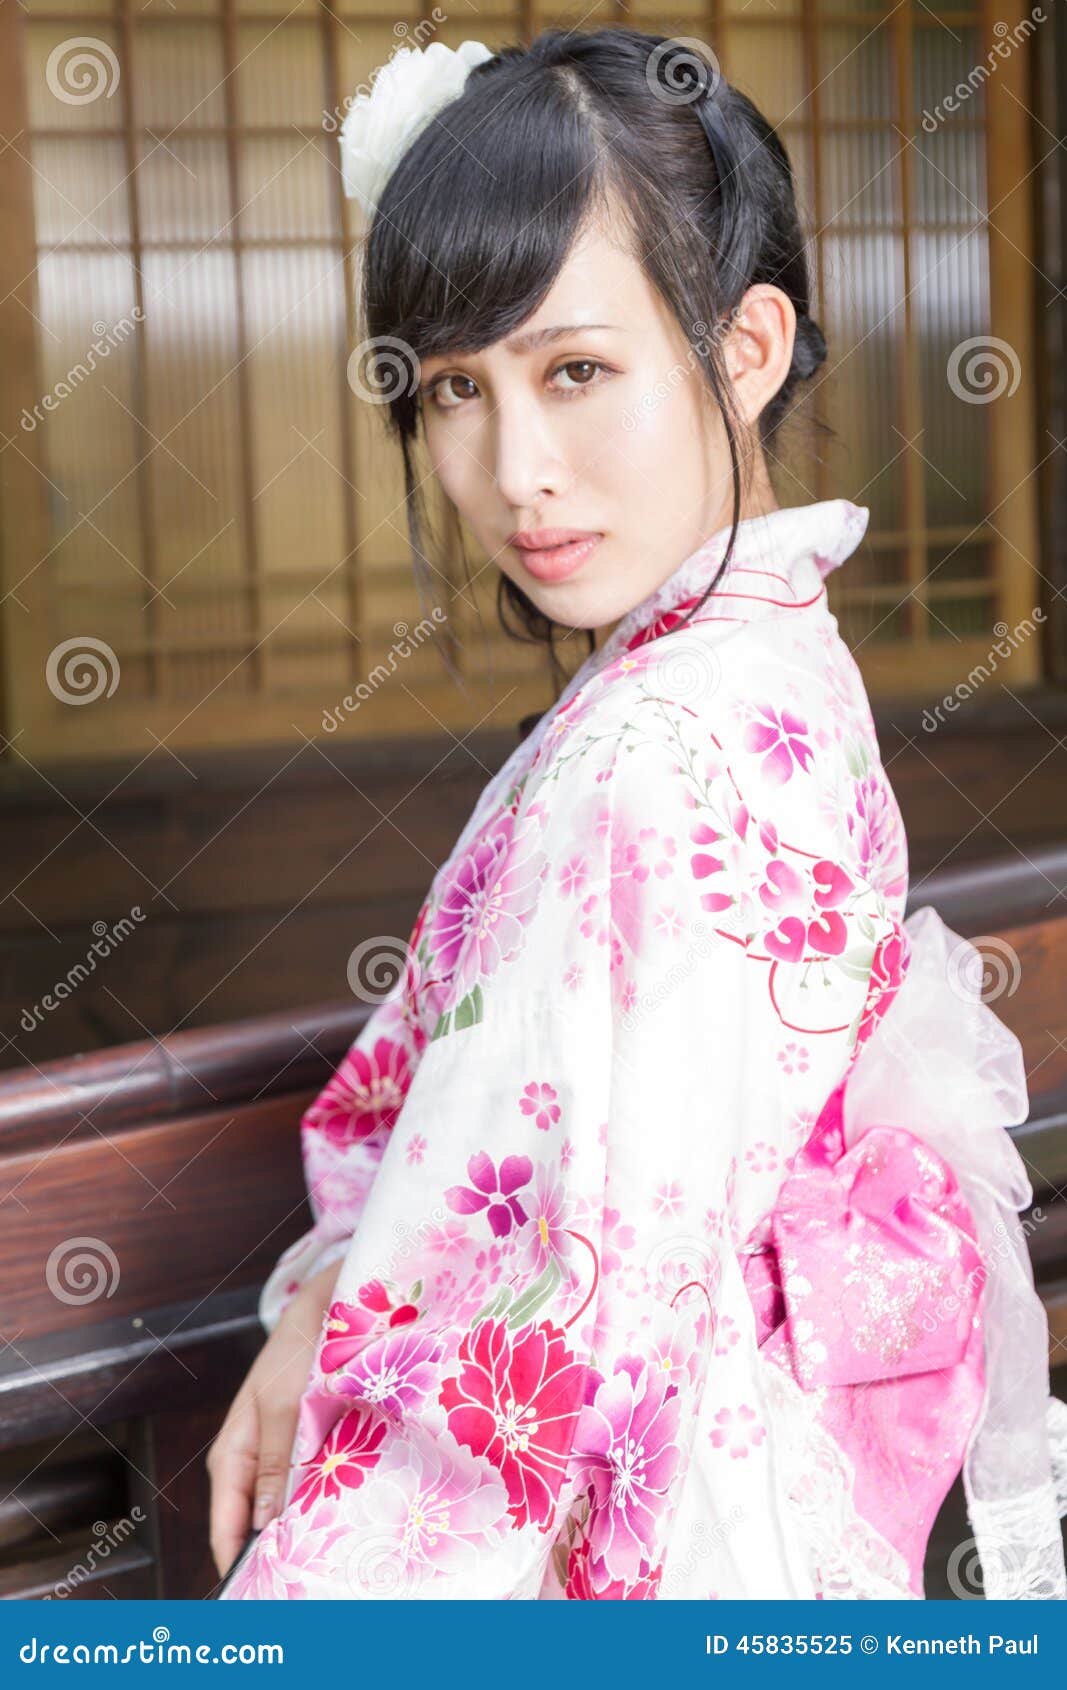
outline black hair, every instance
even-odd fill
[[[412,452],[420,421],[419,363],[428,357],[489,347],[528,319],[548,294],[576,239],[594,216],[622,213],[633,253],[684,331],[724,421],[732,465],[733,518],[723,563],[692,614],[710,597],[732,554],[742,506],[741,431],[720,344],[747,289],[764,282],[784,290],[796,309],[796,332],[790,370],[758,421],[759,445],[769,446],[804,383],[827,357],[823,334],[809,313],[811,286],[788,154],[776,132],[751,101],[722,77],[712,53],[693,42],[614,26],[581,33],[552,27],[527,46],[508,46],[470,71],[463,90],[415,136],[387,180],[363,247],[357,287],[371,355],[380,341],[386,378],[378,391],[388,429],[402,447],[409,535],[421,597],[434,570],[422,546],[426,521]],[[546,644],[558,684],[563,674],[555,642],[560,629],[501,571],[496,604],[500,621],[510,636]],[[396,365],[398,342],[408,363]]]

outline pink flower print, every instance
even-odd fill
[[[603,1568],[594,1562],[592,1546],[588,1538],[582,1538],[571,1550],[568,1560],[564,1597],[570,1600],[648,1600],[657,1598],[663,1568],[645,1569],[639,1578],[630,1583],[606,1578]]]
[[[445,977],[452,976],[459,991],[465,993],[497,971],[501,963],[511,960],[521,947],[525,927],[532,917],[548,864],[531,831],[512,839],[513,819],[505,815],[491,834],[484,834],[458,863],[446,884],[432,922],[430,946]]]
[[[330,1305],[324,1325],[324,1337],[319,1357],[319,1365],[323,1372],[331,1372],[345,1364],[383,1324],[376,1312],[361,1305],[335,1301]]]
[[[388,1429],[386,1420],[367,1410],[355,1409],[342,1416],[329,1433],[320,1449],[312,1459],[298,1464],[307,1473],[289,1501],[306,1513],[323,1498],[338,1499],[343,1489],[350,1490],[361,1486],[380,1458],[380,1447]]]
[[[584,969],[579,963],[572,963],[566,969],[563,976],[563,984],[569,990],[575,990],[580,986],[584,977]]]
[[[369,1337],[377,1335],[385,1329],[408,1324],[418,1317],[418,1309],[414,1304],[403,1301],[395,1305],[381,1281],[372,1280],[358,1288],[356,1304],[338,1300],[331,1304],[324,1325],[324,1336],[318,1362],[323,1372],[331,1372],[342,1366],[363,1347]]]
[[[607,941],[609,934],[608,912],[604,901],[599,894],[593,893],[582,902],[581,909],[582,918],[579,924],[579,931],[582,937],[595,939],[599,945]]]
[[[724,1214],[723,1209],[710,1207],[705,1211],[704,1220],[704,1226],[707,1233],[714,1238],[720,1238],[723,1232]]]
[[[670,836],[660,840],[658,829],[651,827],[639,828],[636,839],[627,846],[623,854],[623,871],[631,879],[638,882],[645,882],[651,873],[662,879],[674,872],[673,858],[678,854],[675,842]]]
[[[300,1573],[329,1575],[329,1550],[347,1533],[348,1527],[337,1519],[334,1505],[325,1503],[309,1515],[289,1506],[270,1520],[257,1537],[254,1547],[221,1599],[285,1600],[306,1599],[310,1593]]]
[[[669,1385],[677,1390],[690,1381],[691,1345],[673,1320],[671,1326],[649,1340],[649,1367],[664,1377]]]
[[[417,1318],[418,1310],[413,1303],[402,1300],[399,1304],[395,1303],[392,1295],[381,1280],[372,1279],[359,1287],[357,1294],[360,1304],[380,1315],[388,1316],[389,1327],[405,1324]]]
[[[336,1385],[339,1394],[357,1398],[398,1416],[425,1399],[437,1384],[437,1364],[443,1352],[443,1340],[436,1335],[409,1328],[387,1335],[367,1345],[348,1366]]]
[[[690,865],[693,876],[698,882],[723,873],[725,868],[724,856],[711,851],[707,847],[718,846],[724,836],[706,823],[702,822],[691,828],[690,839],[699,848],[690,855]],[[702,907],[712,913],[718,913],[730,907],[734,901],[733,896],[726,892],[710,890],[701,894],[700,900]]]
[[[459,1442],[484,1459],[501,1474],[507,1488],[510,1516],[517,1529],[531,1522],[544,1532],[553,1527],[556,1502],[569,1458],[589,1371],[568,1349],[564,1333],[547,1321],[510,1332],[505,1322],[486,1319],[463,1338],[459,1352],[459,1373],[444,1380],[439,1398],[448,1415],[448,1429]]]
[[[828,859],[816,860],[805,877],[781,858],[768,863],[759,892],[759,901],[777,917],[777,929],[764,935],[764,945],[769,954],[781,961],[800,962],[808,945],[820,955],[839,955],[846,947],[849,930],[836,907],[854,891],[854,883],[842,867]]]
[[[791,711],[778,712],[768,705],[757,707],[757,714],[762,720],[749,722],[744,731],[743,740],[746,750],[762,755],[761,772],[763,778],[770,786],[781,786],[792,777],[795,765],[807,773],[814,759],[807,737],[808,731],[806,722]]]
[[[787,1074],[807,1072],[809,1067],[809,1053],[807,1048],[790,1040],[784,1047],[777,1052],[777,1059],[783,1070]]]
[[[449,1255],[461,1249],[465,1245],[468,1235],[466,1227],[458,1220],[446,1219],[429,1230],[426,1236],[427,1249],[436,1254]]]
[[[758,1445],[766,1435],[766,1429],[758,1420],[755,1410],[747,1404],[741,1404],[736,1411],[724,1407],[715,1414],[716,1427],[709,1434],[712,1445],[720,1449],[727,1449],[732,1459],[746,1458],[750,1450]]]
[[[588,1479],[591,1503],[587,1529],[594,1559],[610,1577],[629,1581],[639,1577],[643,1562],[653,1557],[658,1521],[665,1507],[668,1489],[678,1468],[680,1452],[675,1439],[679,1424],[680,1397],[670,1391],[667,1376],[637,1358],[625,1358],[610,1378],[601,1382],[591,1403],[583,1408],[573,1445],[582,1481]]]
[[[578,855],[569,858],[560,869],[558,877],[559,890],[564,897],[580,897],[584,891],[588,876],[588,865],[585,857]]]
[[[692,827],[690,835],[691,841],[701,849],[691,855],[691,867],[695,878],[702,879],[711,874],[721,871],[723,864],[721,857],[710,853],[707,848],[716,844],[724,836],[704,822]]]
[[[526,1265],[535,1277],[545,1270],[551,1261],[557,1260],[569,1278],[566,1260],[569,1250],[567,1229],[571,1218],[571,1206],[563,1179],[558,1177],[551,1164],[541,1164],[534,1177],[531,1213],[524,1236]]]
[[[495,1243],[487,1248],[478,1251],[475,1257],[475,1267],[480,1272],[488,1272],[493,1282],[499,1279],[501,1266],[505,1258],[501,1247]]]
[[[529,1182],[532,1172],[532,1163],[528,1157],[509,1155],[502,1160],[498,1173],[492,1160],[485,1151],[473,1154],[466,1165],[473,1187],[454,1186],[445,1191],[446,1203],[457,1213],[470,1215],[486,1210],[490,1228],[496,1238],[506,1236],[512,1229],[525,1223],[527,1215],[516,1194]]]
[[[664,909],[657,912],[654,918],[654,925],[659,933],[668,939],[673,940],[679,937],[683,929],[683,922],[677,911],[673,906],[668,909]]]
[[[907,872],[907,847],[899,810],[883,770],[874,765],[852,788],[852,808],[848,818],[848,829],[855,853],[849,859],[855,861],[857,873],[864,880],[878,887],[888,898],[904,886]]]
[[[568,1139],[561,1144],[559,1155],[559,1165],[562,1172],[565,1172],[569,1168],[575,1152],[573,1143]]]
[[[497,1547],[508,1522],[506,1488],[498,1473],[483,1463],[473,1461],[445,1430],[431,1440],[393,1444],[386,1452],[371,1487],[358,1499],[357,1511],[369,1527],[367,1556],[354,1556],[350,1563],[367,1596],[410,1596],[422,1591],[436,1573],[472,1573],[480,1558]]]
[[[870,1037],[879,1021],[889,1007],[905,977],[910,956],[910,942],[904,930],[896,922],[892,931],[879,940],[872,960],[867,997],[857,1032],[855,1051]]]
[[[774,1171],[778,1165],[778,1154],[776,1146],[761,1140],[746,1150],[746,1161],[750,1169],[755,1173],[770,1172]]]
[[[671,1181],[658,1186],[654,1199],[654,1207],[659,1214],[673,1216],[680,1213],[684,1206],[684,1199],[683,1188],[679,1181]]]
[[[550,1084],[531,1082],[525,1086],[520,1102],[520,1108],[525,1115],[534,1115],[537,1128],[546,1131],[560,1119],[561,1111],[556,1099],[558,1094]]]
[[[622,1265],[622,1252],[633,1249],[636,1236],[634,1226],[627,1224],[621,1224],[621,1211],[611,1208],[606,1208],[603,1213],[602,1236],[602,1271],[608,1273],[617,1271]]]
[[[808,939],[814,949],[827,955],[840,955],[848,942],[848,931],[844,920],[836,907],[846,900],[854,891],[855,883],[842,866],[826,858],[815,863],[811,871],[815,886],[814,905],[823,912],[820,919],[809,924]]]
[[[759,901],[771,913],[777,924],[775,930],[764,935],[764,945],[769,954],[783,961],[796,962],[803,956],[807,930],[803,918],[808,909],[803,878],[787,861],[776,858],[767,863],[764,878],[758,890]]]
[[[717,1322],[713,1352],[717,1355],[727,1354],[739,1340],[740,1331],[735,1320],[728,1314],[720,1313]]]
[[[301,1128],[323,1133],[330,1142],[344,1146],[367,1139],[380,1128],[391,1129],[401,1109],[411,1078],[407,1054],[402,1045],[380,1037],[369,1052],[353,1045],[342,1059],[334,1075],[302,1117]]]
[[[421,1163],[427,1146],[427,1139],[422,1134],[414,1134],[408,1143],[406,1153],[406,1159],[409,1164],[413,1165]]]

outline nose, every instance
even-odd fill
[[[516,513],[531,515],[546,496],[563,492],[570,481],[570,473],[557,428],[552,419],[533,396],[519,392],[501,396],[491,419],[492,440],[490,466],[500,498]]]

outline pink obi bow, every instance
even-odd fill
[[[952,1367],[963,1361],[975,1325],[985,1277],[973,1216],[947,1163],[924,1141],[903,1128],[872,1125],[845,1152],[842,1125],[843,1082],[831,1096],[779,1192],[775,1207],[754,1234],[742,1259],[745,1282],[756,1313],[759,1343],[769,1359],[790,1359],[797,1381],[806,1388],[853,1385]]]

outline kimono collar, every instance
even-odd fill
[[[781,509],[740,522],[730,562],[696,620],[719,620],[735,623],[804,608],[826,596],[825,577],[855,551],[866,530],[870,511],[841,498]],[[674,570],[667,580],[621,620],[600,650],[607,660],[669,632],[699,600],[716,575],[726,551],[730,530],[728,525],[708,538]]]

